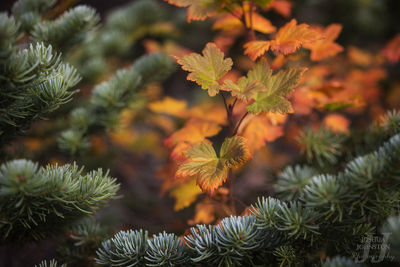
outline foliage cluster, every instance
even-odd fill
[[[0,229],[2,244],[39,242],[51,238],[58,241],[57,260],[43,261],[38,266],[88,266],[98,265],[113,266],[355,266],[399,262],[400,236],[399,200],[400,112],[385,109],[400,107],[399,81],[395,78],[400,56],[400,38],[398,34],[372,53],[354,46],[344,47],[337,42],[343,26],[335,22],[325,26],[302,23],[291,17],[292,8],[296,3],[284,0],[165,0],[170,4],[187,9],[185,16],[162,1],[138,0],[114,10],[101,22],[95,9],[84,5],[71,6],[74,1],[17,0],[9,13],[0,12]],[[123,230],[111,236],[116,227],[107,225],[104,214],[92,215],[118,194],[129,182],[120,177],[139,170],[134,161],[145,159],[151,167],[139,173],[151,176],[156,167],[162,197],[167,193],[175,200],[174,211],[194,209],[194,215],[181,236],[165,231],[151,236],[148,230]],[[267,168],[283,170],[270,177],[268,191],[257,189],[258,200],[252,205],[257,196],[240,200],[240,187],[264,178]],[[208,24],[193,21],[211,19],[215,33],[200,53],[193,52],[188,32],[201,33]],[[358,249],[368,237],[383,237],[389,246],[379,250],[369,249],[367,261]],[[201,87],[186,100],[175,98],[181,90],[174,82],[187,74],[187,89],[194,86]],[[97,166],[113,167],[105,172]],[[262,177],[255,175],[258,168]]]

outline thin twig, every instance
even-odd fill
[[[236,215],[236,211],[235,202],[233,196],[233,178],[234,178],[233,174],[233,170],[229,168],[227,180],[227,184],[229,191],[229,201],[231,210],[233,215]]]
[[[226,100],[226,99],[223,93],[221,92],[220,96],[221,95],[222,96],[225,108],[228,116],[229,116],[230,111],[229,110]]]
[[[227,103],[226,99],[223,93],[222,94],[222,91],[220,95],[222,96],[224,103],[227,115],[227,118],[229,127],[230,135],[232,135],[233,131],[233,126],[232,115],[232,111],[229,107]]]
[[[237,130],[238,131],[240,126],[244,119],[249,113],[247,111],[241,118],[237,124],[233,132],[233,136],[237,134]]]
[[[234,107],[237,102],[238,98],[235,98],[235,99],[232,105],[231,104],[231,109],[232,111]]]

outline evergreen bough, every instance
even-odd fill
[[[397,213],[399,205],[400,179],[398,164],[400,157],[400,136],[398,132],[400,123],[398,112],[389,112],[379,126],[379,138],[386,140],[369,153],[358,155],[348,161],[337,173],[319,174],[317,169],[304,165],[289,166],[279,175],[276,187],[277,191],[286,201],[271,197],[261,197],[251,208],[251,215],[243,216],[233,216],[225,218],[217,225],[198,225],[190,229],[190,234],[184,236],[185,244],[175,247],[183,252],[177,255],[175,250],[169,253],[160,246],[141,246],[147,253],[135,254],[135,260],[119,261],[119,258],[128,259],[130,254],[126,248],[137,246],[137,237],[122,231],[111,239],[104,241],[98,252],[97,263],[108,266],[154,266],[167,258],[171,260],[169,266],[183,266],[182,261],[188,266],[294,266],[300,265],[341,266],[364,266],[364,263],[356,263],[351,258],[362,238],[368,235],[379,235],[382,231],[391,233],[389,240],[391,254],[398,255],[400,240],[400,220],[398,216],[389,216]],[[165,232],[147,241],[151,245],[155,240],[159,244],[171,243],[173,235],[169,235]],[[313,255],[323,247],[328,257],[322,265]],[[368,133],[363,143],[373,135],[377,137],[376,133]],[[386,262],[391,262],[391,258],[384,258]],[[371,254],[380,252],[370,250]],[[187,254],[191,258],[187,262]],[[117,244],[119,253],[116,253]]]
[[[3,241],[22,240],[39,240],[61,231],[67,225],[83,215],[91,214],[106,203],[108,199],[114,197],[119,187],[116,180],[100,169],[83,175],[83,168],[79,168],[76,164],[71,165],[39,167],[37,163],[27,160],[13,160],[0,165],[0,230]]]

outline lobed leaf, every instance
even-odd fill
[[[245,138],[241,137],[234,137],[230,138],[226,138],[221,147],[220,152],[220,156],[217,155],[212,145],[205,142],[195,145],[185,152],[187,159],[184,163],[179,166],[176,173],[176,177],[196,176],[197,183],[201,188],[202,190],[212,194],[214,190],[224,183],[228,176],[228,172],[230,168],[237,168],[246,162],[250,157]]]
[[[187,79],[195,82],[200,85],[204,90],[208,90],[208,94],[211,96],[215,96],[219,91],[221,86],[217,81],[224,76],[231,68],[233,64],[232,60],[229,58],[224,59],[224,54],[217,47],[214,43],[208,43],[205,48],[202,52],[203,56],[196,53],[192,53],[188,55],[178,58],[177,62],[183,67],[181,68],[191,73],[187,76]]]
[[[319,32],[313,29],[307,24],[303,24],[297,25],[297,21],[293,18],[291,21],[281,28],[279,30],[276,36],[275,40],[267,41],[253,41],[245,44],[245,54],[248,54],[253,61],[270,49],[276,53],[274,54],[282,54],[287,55],[296,52],[302,45],[316,42],[317,41],[323,39],[323,38]]]
[[[232,96],[235,96],[240,99],[247,102],[251,100],[255,95],[258,92],[265,90],[265,89],[264,85],[260,82],[256,80],[251,80],[247,77],[243,77],[239,79],[237,83],[234,82],[230,80],[225,80],[223,85],[223,89],[231,92]]]
[[[311,50],[311,60],[318,61],[337,54],[338,53],[343,51],[343,47],[333,41],[338,37],[343,27],[339,24],[331,24],[324,29],[320,27],[313,28],[320,33],[324,38],[310,43],[304,43],[304,47]]]
[[[248,79],[260,81],[266,88],[266,90],[256,93],[254,97],[255,102],[247,106],[247,111],[254,114],[257,114],[261,112],[286,113],[290,112],[292,108],[291,104],[285,97],[292,92],[305,70],[304,68],[298,68],[283,70],[280,71],[276,74],[272,74],[272,71],[266,61],[260,61],[248,74]]]
[[[186,7],[188,8],[187,13],[187,18],[189,23],[191,20],[203,20],[207,18],[208,17],[212,17],[216,12],[219,6],[218,1],[210,0],[165,0],[169,3],[175,5],[179,7]]]
[[[175,202],[174,209],[176,211],[180,210],[189,206],[195,201],[198,195],[202,193],[202,191],[196,183],[196,179],[194,178],[186,182],[177,186],[169,193],[170,195],[171,196],[175,198]]]

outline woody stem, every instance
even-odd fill
[[[227,180],[227,184],[229,191],[229,203],[232,215],[236,215],[236,210],[235,203],[233,195],[233,178],[234,178],[233,174],[233,170],[229,168]]]
[[[235,134],[235,130],[234,128],[232,114],[233,116],[233,108],[236,103],[237,98],[233,103],[228,105],[225,97],[223,93],[221,91],[221,96],[222,96],[227,115],[227,117],[229,128],[229,136],[234,136]],[[233,195],[233,181],[234,177],[232,169],[229,169],[228,174],[227,181],[227,185],[229,192],[229,204],[231,212],[234,216],[236,213],[236,209],[234,200]]]

